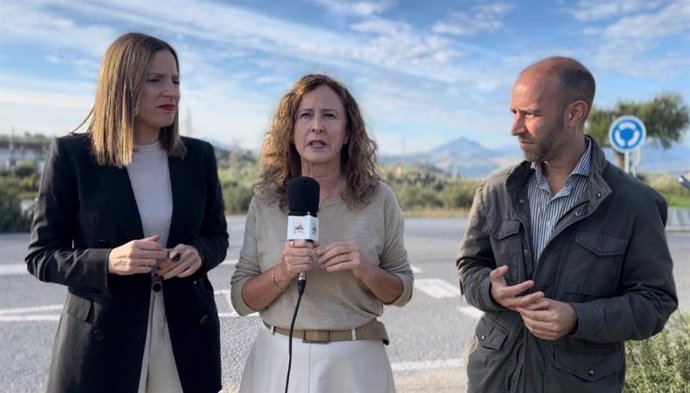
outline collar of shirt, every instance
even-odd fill
[[[561,195],[570,195],[570,190],[575,180],[575,176],[583,176],[585,177],[589,175],[591,156],[591,142],[590,137],[585,136],[586,147],[584,152],[577,164],[566,180],[566,182],[563,188],[558,194]],[[530,167],[536,177],[538,188],[545,190],[550,192],[550,188],[542,170],[541,162],[535,162],[531,162]]]

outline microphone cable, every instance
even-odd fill
[[[289,382],[291,370],[292,356],[292,341],[294,332],[294,328],[302,296],[304,292],[306,285],[306,279],[298,279],[298,296],[295,308],[291,322],[290,326],[289,335],[288,361],[287,373],[285,387],[285,393],[288,393]]]

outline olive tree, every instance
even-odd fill
[[[660,144],[662,148],[667,149],[682,139],[690,124],[690,110],[679,94],[671,93],[664,93],[655,97],[650,101],[644,102],[622,101],[617,102],[612,109],[594,107],[590,113],[585,128],[586,133],[594,138],[601,147],[610,146],[608,135],[610,125],[616,118],[625,115],[634,115],[644,122],[648,138]],[[616,152],[619,167],[623,167],[624,154]]]

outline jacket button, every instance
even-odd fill
[[[525,200],[523,199],[519,199],[519,203],[521,203],[521,204],[525,202]]]
[[[575,210],[575,215],[578,217],[582,215],[583,214],[581,210],[577,210],[576,212]]]
[[[93,332],[93,336],[96,341],[104,341],[106,337],[106,335],[104,331],[100,330],[96,330]]]
[[[527,248],[523,248],[523,254],[527,255],[529,251],[528,250]]]
[[[481,335],[480,337],[480,341],[484,341],[486,339],[485,335]]]
[[[152,290],[155,292],[160,292],[162,288],[162,286],[160,282],[154,282],[152,285]]]
[[[588,371],[588,376],[592,377],[593,376],[595,375],[595,371],[591,369],[589,370]]]
[[[200,319],[199,323],[200,325],[204,325],[206,324],[208,320],[208,316],[206,315],[205,315]]]
[[[601,198],[602,197],[602,193],[601,192],[597,192],[596,196],[597,198]]]

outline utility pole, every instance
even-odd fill
[[[187,108],[187,114],[185,124],[185,132],[187,136],[192,137],[193,135],[193,127],[192,123],[191,110],[189,106]]]
[[[14,156],[15,148],[15,129],[13,125],[11,128],[9,147],[9,161],[8,163],[9,165],[10,174],[13,178],[15,174],[16,160]]]

